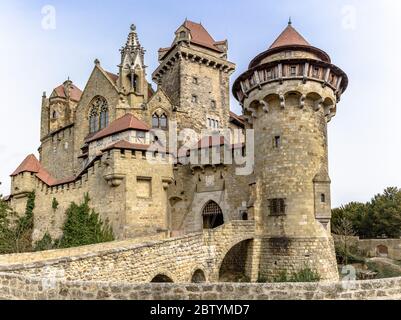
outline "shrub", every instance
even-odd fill
[[[88,194],[85,194],[84,200],[82,204],[78,205],[73,202],[67,210],[66,212],[67,218],[63,227],[63,235],[58,244],[59,248],[67,248],[112,241],[114,240],[114,236],[112,230],[107,221],[103,223],[100,219],[98,214],[92,209],[89,206],[90,199]]]
[[[321,279],[320,275],[316,272],[312,270],[308,267],[305,267],[305,268],[291,275],[289,275],[287,271],[283,271],[279,273],[279,275],[275,277],[270,280],[259,276],[258,281],[260,283],[264,283],[268,282],[275,283],[308,282],[319,282]]]
[[[305,267],[305,268],[294,274],[293,275],[290,282],[317,282],[321,280],[321,279],[320,275],[316,272],[312,270],[308,267]]]
[[[35,243],[34,250],[37,251],[41,251],[50,250],[54,248],[53,240],[49,234],[50,233],[46,233],[41,240],[40,240]]]

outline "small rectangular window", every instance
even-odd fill
[[[296,66],[291,66],[290,69],[290,75],[292,76],[296,76],[296,70],[297,70]]]
[[[192,95],[192,103],[198,103],[198,97],[196,95]]]
[[[214,109],[216,108],[216,102],[217,101],[213,100],[211,102],[211,108]]]
[[[193,79],[192,83],[193,81],[193,84],[198,84],[198,78],[197,77],[193,77],[192,81]]]
[[[285,215],[286,207],[285,203],[285,199],[281,198],[276,198],[278,199],[273,199],[269,200],[269,202],[270,214],[273,215],[277,216],[281,215]]]
[[[326,198],[325,194],[322,193],[321,196],[321,202],[324,203],[326,202]]]
[[[273,142],[273,147],[277,149],[278,148],[280,148],[281,144],[281,136],[275,136]]]

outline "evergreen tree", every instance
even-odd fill
[[[64,248],[74,247],[105,242],[112,241],[114,240],[113,232],[107,221],[104,223],[100,220],[99,215],[92,209],[89,208],[90,197],[86,193],[82,205],[78,205],[75,203],[71,203],[70,207],[66,210],[67,218],[63,228],[63,235],[59,242],[59,247]]]

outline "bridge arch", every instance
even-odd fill
[[[238,239],[223,249],[218,259],[217,264],[218,279],[222,282],[235,282],[247,278],[247,269],[250,265],[251,261],[253,245],[253,237],[249,236],[241,239]],[[251,279],[247,279],[248,282]]]
[[[150,278],[149,282],[154,283],[172,283],[174,282],[173,278],[171,274],[167,272],[159,272],[157,273],[156,273]]]

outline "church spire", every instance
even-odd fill
[[[140,46],[140,45],[138,37],[136,30],[136,26],[135,24],[131,24],[130,31],[130,33],[129,33],[126,45],[126,47],[131,47]]]
[[[141,68],[144,68],[144,56],[145,50],[141,45],[138,37],[136,25],[132,24],[130,27],[130,31],[125,45],[121,50],[121,65],[125,68],[140,65]]]
[[[121,53],[121,62],[119,66],[119,87],[124,89],[131,94],[136,95],[146,95],[147,90],[146,71],[146,67],[144,61],[145,50],[141,45],[138,38],[137,29],[135,24],[131,24],[126,43],[120,51]]]

